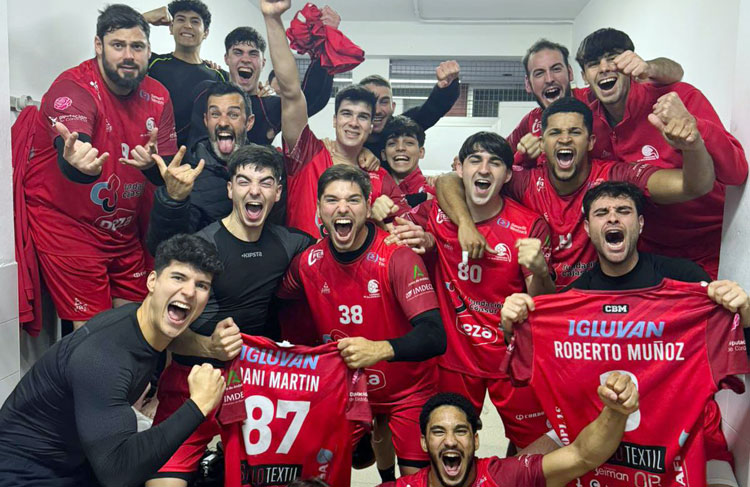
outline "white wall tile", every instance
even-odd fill
[[[4,403],[7,398],[13,390],[20,379],[20,374],[17,372],[5,378],[0,380],[0,405]]]
[[[19,326],[18,319],[16,318],[0,323],[0,378],[4,378],[19,372],[20,364],[19,337]]]

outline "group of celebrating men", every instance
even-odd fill
[[[53,346],[22,379],[0,410],[0,485],[108,485],[187,486],[210,442],[218,434],[225,443],[226,485],[349,485],[352,463],[364,464],[370,447],[385,486],[564,485],[585,477],[592,485],[736,485],[714,395],[721,386],[741,390],[732,376],[749,371],[742,328],[750,326],[750,297],[735,283],[717,278],[725,186],[743,184],[749,171],[743,150],[698,89],[681,81],[682,67],[668,59],[642,60],[626,33],[604,28],[584,38],[575,56],[588,88],[571,88],[573,73],[565,46],[541,39],[523,57],[527,89],[539,103],[507,138],[481,131],[464,140],[451,172],[429,181],[418,168],[425,153],[425,132],[450,110],[460,94],[458,63],[446,60],[436,70],[437,83],[424,104],[397,116],[389,80],[373,74],[335,93],[334,138],[322,140],[307,123],[330,99],[334,71],[316,54],[302,82],[281,18],[292,0],[260,0],[267,37],[250,27],[238,27],[225,37],[227,71],[201,59],[200,48],[209,33],[211,14],[201,0],[174,0],[167,6],[142,14],[125,5],[110,5],[99,13],[93,58],[59,75],[43,98],[40,110],[20,116],[26,138],[14,141],[14,166],[23,168],[16,209],[28,223],[28,242],[60,319],[72,321],[76,330]],[[511,445],[506,458],[475,459],[485,393],[497,409]],[[347,46],[335,10],[308,6],[310,32],[325,32],[325,49]],[[152,427],[139,432],[131,406],[155,387],[158,403]],[[166,56],[151,53],[149,25],[168,25],[176,47]],[[679,439],[663,432],[652,408],[667,410]],[[259,81],[267,48],[273,68],[273,89]],[[691,390],[685,404],[672,403],[666,388]],[[580,402],[580,416],[563,406]],[[620,339],[623,346],[590,337]],[[282,149],[270,146],[280,132]]]

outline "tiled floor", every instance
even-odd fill
[[[489,398],[485,398],[485,403],[481,415],[483,426],[479,434],[480,442],[480,447],[477,453],[478,457],[499,456],[504,456],[508,445],[508,440],[505,438],[503,426],[499,416],[495,408],[489,400]],[[351,487],[374,487],[380,483],[380,478],[374,465],[365,470],[353,471]]]

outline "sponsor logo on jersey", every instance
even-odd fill
[[[603,477],[615,479],[621,481],[629,482],[629,477],[626,473],[610,468],[602,466],[597,468],[593,472],[595,476],[599,477]]]
[[[262,251],[256,251],[252,252],[246,252],[241,254],[242,259],[243,258],[249,258],[262,257],[263,255]]]
[[[443,224],[444,222],[451,221],[448,217],[442,210],[438,208],[436,218],[436,222],[439,224]]]
[[[117,206],[118,196],[117,192],[120,185],[120,180],[116,174],[112,174],[106,182],[99,182],[93,186],[90,192],[90,200],[96,205],[101,207],[105,213],[110,213],[114,212]]]
[[[408,301],[409,300],[413,299],[426,292],[434,292],[434,289],[431,283],[427,283],[425,284],[417,285],[410,289],[406,292],[405,297]]]
[[[373,392],[385,388],[386,384],[386,378],[384,373],[379,370],[366,368],[365,370],[367,377],[368,392]]]
[[[527,227],[522,225],[512,224],[511,223],[510,230],[524,235],[528,234],[527,233]]]
[[[651,145],[647,145],[642,146],[641,153],[643,157],[637,161],[640,162],[645,161],[656,160],[660,158],[659,153],[657,149]]]
[[[425,276],[423,272],[419,267],[419,266],[415,264],[413,270],[413,280],[416,281],[421,278],[424,278]]]
[[[155,127],[155,122],[153,117],[149,117],[146,121],[146,124],[145,124],[147,131],[151,132]]]
[[[142,89],[141,89],[139,93],[139,96],[143,99],[147,101],[150,101],[151,97],[151,94]]]
[[[615,453],[610,458],[607,463],[614,465],[622,466],[653,473],[662,474],[666,472],[665,467],[666,447],[649,445],[641,445],[622,441]]]
[[[317,261],[323,258],[324,253],[323,249],[313,249],[308,255],[308,265],[310,266],[314,265]]]
[[[319,356],[316,355],[302,354],[290,351],[280,350],[270,350],[260,349],[243,345],[239,359],[251,363],[256,363],[264,365],[274,365],[282,367],[316,370],[318,363]]]
[[[123,191],[122,198],[126,199],[138,197],[142,195],[145,185],[144,183],[139,182],[137,183],[129,183],[124,185]]]
[[[572,247],[572,235],[573,234],[569,233],[566,235],[558,235],[559,239],[559,243],[558,246],[553,250],[556,251],[560,251],[566,249],[568,249]]]
[[[143,271],[139,271],[132,274],[132,277],[137,279],[138,278],[142,277],[148,274],[148,271],[144,270]]]
[[[258,487],[283,486],[294,480],[302,477],[302,464],[279,464],[249,465],[246,460],[241,460],[241,473],[242,485],[250,485]]]
[[[129,146],[125,143],[121,143],[121,149],[122,157],[127,159],[129,155],[130,151]]]
[[[367,288],[369,295],[365,296],[365,298],[376,298],[380,297],[380,288],[379,283],[376,279],[372,279],[368,281]]]
[[[577,320],[569,319],[569,336],[588,337],[629,338],[635,337],[640,338],[662,337],[665,325],[665,321],[660,321],[656,322],[643,320],[636,321],[632,320],[628,321],[619,320]]]
[[[625,314],[629,312],[629,306],[626,304],[617,305],[619,304],[605,304],[602,309],[604,313],[613,314]]]
[[[497,224],[498,225],[504,228],[509,228],[511,225],[511,223],[503,218],[501,217],[499,217],[496,222]]]
[[[545,185],[544,180],[541,176],[537,178],[536,184],[536,188],[538,192],[541,192]]]
[[[535,119],[532,125],[531,132],[533,134],[537,134],[541,133],[541,120],[539,119]]]
[[[88,123],[88,119],[85,115],[77,114],[66,114],[55,118],[54,121],[62,123],[77,122]]]
[[[74,298],[73,307],[75,311],[82,312],[87,312],[89,308],[88,304],[82,301],[78,298]]]
[[[457,315],[456,322],[456,327],[459,332],[471,339],[470,344],[473,346],[480,346],[494,343],[498,341],[498,334],[496,329],[472,322],[471,323],[459,321],[459,317]],[[464,318],[469,319],[469,316]]]
[[[152,94],[151,95],[151,101],[156,104],[160,105],[164,105],[165,101],[164,97],[159,96]]]
[[[324,284],[321,289],[321,294],[330,294],[330,289],[326,281]]]
[[[61,111],[65,110],[70,107],[73,103],[72,99],[66,96],[62,96],[55,99],[53,106],[55,110]]]
[[[111,213],[100,217],[95,220],[95,226],[104,230],[115,232],[128,225],[134,221],[135,214],[133,211],[120,208]]]
[[[240,384],[243,382],[242,381],[235,370],[230,370],[228,374],[227,375],[226,385],[228,386],[236,384]]]
[[[542,417],[546,414],[542,411],[538,411],[536,412],[524,414],[517,414],[515,418],[518,421],[523,421],[527,419],[532,419]]]
[[[504,262],[511,262],[512,260],[511,250],[510,250],[509,246],[504,243],[498,243],[494,248],[496,255],[489,254],[488,257],[492,259],[492,260],[496,260]]]

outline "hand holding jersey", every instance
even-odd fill
[[[227,317],[218,322],[211,336],[211,346],[212,352],[211,357],[225,362],[232,360],[240,353],[242,346],[242,338],[240,329],[231,317]]]
[[[78,140],[79,135],[78,132],[71,133],[63,123],[55,121],[54,125],[64,143],[63,158],[72,166],[84,174],[91,176],[96,176],[100,174],[102,170],[102,165],[106,162],[109,157],[109,153],[105,152],[100,157],[98,149],[94,148],[91,143]]]
[[[347,366],[351,369],[366,368],[384,360],[391,360],[394,356],[394,349],[388,341],[374,341],[361,337],[348,337],[338,340],[338,348]]]

